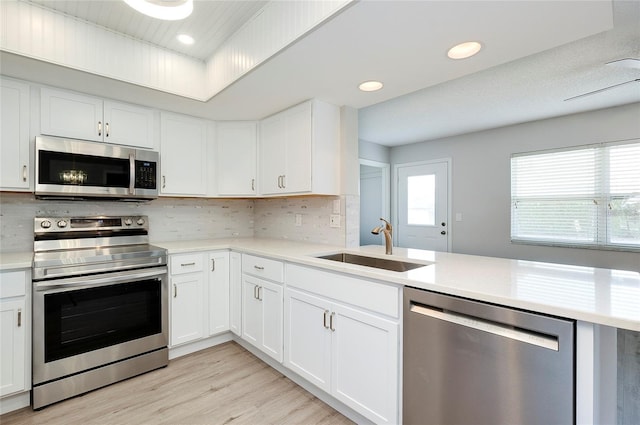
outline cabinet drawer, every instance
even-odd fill
[[[246,254],[243,254],[242,259],[242,269],[243,273],[249,274],[273,281],[282,283],[284,280],[284,266],[282,262]]]
[[[188,253],[190,254],[170,255],[170,269],[171,275],[175,275],[194,272],[199,272],[203,271],[204,266],[203,261],[203,253]]]
[[[9,272],[4,272],[0,273],[0,298],[4,298],[20,296],[24,296],[26,293],[27,276],[25,271],[13,271]]]

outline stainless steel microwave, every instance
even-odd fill
[[[38,136],[36,137],[35,168],[35,196],[41,198],[60,197],[72,199],[95,198],[102,198],[124,200],[146,200],[158,198],[159,155],[157,152],[114,145],[77,140]]]

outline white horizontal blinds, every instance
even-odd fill
[[[613,145],[606,146],[605,151],[607,161],[609,190],[607,204],[607,226],[609,230],[608,243],[618,245],[640,246],[640,142],[631,144]]]
[[[511,238],[516,241],[584,246],[628,248],[633,249],[640,248],[640,141],[588,146],[572,149],[513,155],[511,161],[512,173]]]
[[[598,238],[599,218],[599,205],[602,201],[600,190],[600,150],[596,147],[588,147],[579,149],[531,154],[512,157],[512,240],[522,240],[567,243],[595,244]]]

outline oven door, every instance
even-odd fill
[[[145,269],[107,273],[96,275],[34,282],[33,359],[33,381],[34,385],[166,347],[168,339],[168,322],[167,267],[154,267]]]

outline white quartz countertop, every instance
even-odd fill
[[[357,276],[378,281],[428,290],[568,318],[636,331],[640,331],[640,272],[615,270],[439,252],[396,248],[393,256],[385,256],[383,246],[368,246],[346,249],[341,247],[270,239],[242,238],[186,241],[156,242],[152,244],[165,248],[171,254],[222,249],[228,249]],[[314,256],[343,252],[423,263],[424,267],[405,272],[396,272],[320,259]],[[0,253],[0,270],[31,268],[32,253]]]
[[[383,246],[368,246],[352,249],[323,245],[267,239],[218,239],[220,240],[156,243],[172,253],[189,252],[196,250],[234,249],[242,252],[359,276],[365,278],[419,288],[527,310],[631,330],[640,331],[640,272],[615,270],[460,254],[398,248],[394,248],[394,256],[385,255]],[[314,258],[316,255],[343,252],[423,263],[427,266],[404,272],[396,272]]]
[[[33,252],[15,252],[11,253],[0,253],[0,271],[23,269],[30,269],[32,266],[33,256]]]

